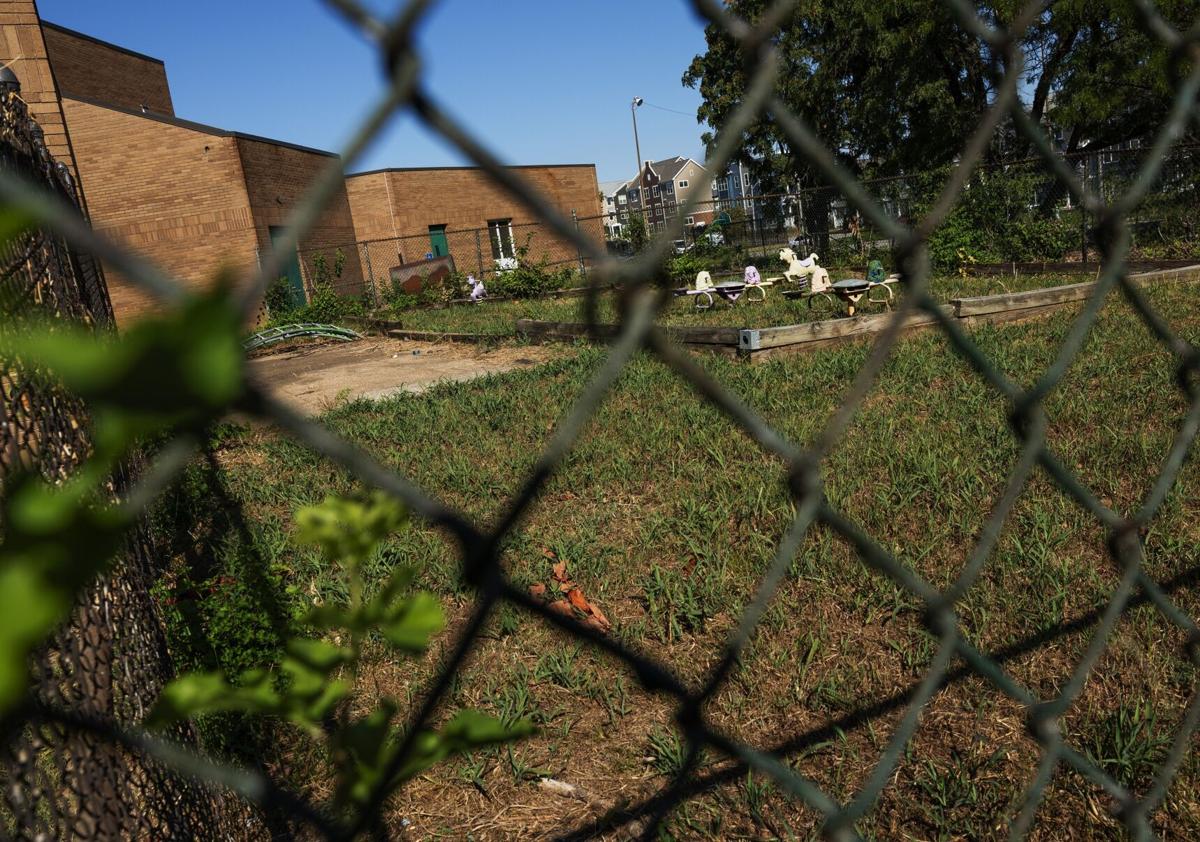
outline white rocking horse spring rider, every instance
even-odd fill
[[[779,259],[790,266],[784,273],[784,278],[788,281],[807,288],[810,294],[819,294],[827,292],[831,286],[831,282],[828,271],[818,265],[819,257],[815,252],[803,259],[798,258],[793,250],[788,247],[780,248]]]

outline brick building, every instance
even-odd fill
[[[38,22],[33,2],[7,2],[2,6],[21,16],[15,26],[4,18],[6,53],[21,56],[40,39],[46,58],[44,67],[28,68],[24,59],[13,65],[27,97],[32,83],[57,99],[78,180],[93,227],[154,262],[183,283],[198,288],[211,283],[223,268],[242,280],[250,278],[294,207],[316,176],[336,155],[178,119],[175,114],[164,62],[44,21]],[[344,191],[336,195],[300,247],[311,250],[354,240],[352,217]],[[149,295],[109,270],[110,293],[119,324],[125,324],[154,305]],[[348,260],[341,282],[347,291],[361,291],[362,277],[358,262]],[[296,260],[287,271],[299,294],[304,282]]]
[[[431,255],[452,257],[458,270],[485,275],[495,270],[498,261],[511,260],[527,248],[529,259],[559,266],[578,264],[579,254],[577,248],[539,223],[537,217],[477,168],[470,167],[444,167],[436,168],[395,168],[355,174],[347,177],[347,191],[366,270],[381,276],[380,262],[412,263]],[[574,214],[579,229],[598,243],[603,243],[603,223],[598,182],[594,164],[522,166],[512,168],[541,191],[566,217]]]
[[[45,34],[33,0],[0,0],[0,58],[16,73],[22,84],[21,94],[28,106],[31,114],[43,129],[48,149],[55,158],[76,170],[74,157],[49,58]]]
[[[51,153],[72,166],[94,227],[158,265],[185,284],[199,289],[212,283],[222,269],[248,280],[319,173],[339,159],[331,153],[191,122],[177,117],[164,62],[39,19],[35,0],[0,0],[0,63],[10,63],[22,84],[22,94],[44,130]],[[423,259],[427,253],[449,253],[465,271],[487,271],[528,243],[531,258],[563,265],[579,260],[574,246],[546,232],[520,204],[474,168],[392,169],[353,176],[337,191],[288,263],[287,274],[297,298],[311,291],[313,255],[324,254],[331,266],[339,249],[347,258],[336,287],[346,295],[367,292],[365,269],[386,283],[391,266]],[[565,213],[576,212],[582,229],[604,240],[594,165],[519,167]],[[154,306],[150,298],[111,270],[107,275],[118,323],[124,325]],[[381,248],[360,242],[391,240]]]

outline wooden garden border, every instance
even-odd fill
[[[661,327],[671,339],[691,349],[711,351],[756,360],[783,353],[800,353],[831,345],[851,342],[882,332],[891,320],[890,312],[758,329],[688,327]],[[941,309],[947,317],[960,320],[966,325],[1009,322],[1033,318],[1085,301],[1094,291],[1096,282],[1087,282],[1015,293],[955,299]],[[516,332],[534,342],[609,339],[617,332],[615,325],[599,325],[589,329],[585,323],[544,321],[521,319],[516,321]],[[1129,276],[1138,285],[1167,280],[1188,283],[1200,282],[1200,264],[1147,272]],[[935,316],[918,312],[909,317],[902,327],[903,332],[926,329],[936,324]]]

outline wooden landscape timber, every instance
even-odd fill
[[[474,343],[480,344],[501,342],[507,337],[503,335],[491,334],[457,333],[430,331],[416,331],[400,329],[389,329],[383,332],[389,337],[400,340],[438,342]]]

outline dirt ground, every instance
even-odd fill
[[[468,380],[480,376],[537,366],[563,350],[544,346],[507,346],[484,348],[470,344],[405,341],[373,337],[348,343],[326,343],[292,346],[249,360],[249,376],[258,382],[270,386],[276,395],[304,413],[316,414],[329,409],[342,400],[362,397],[376,399],[403,392],[418,393],[440,382]]]

